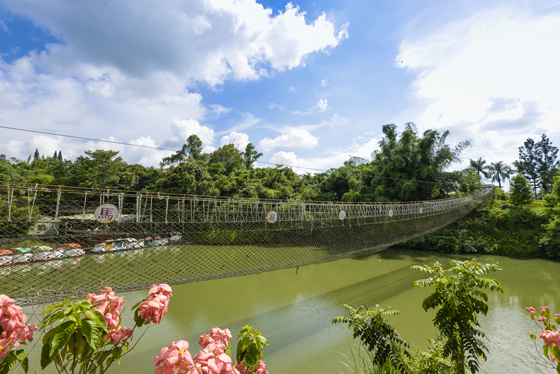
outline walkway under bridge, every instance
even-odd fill
[[[491,196],[491,188],[466,197],[430,201],[393,203],[296,202],[207,197],[144,192],[136,193],[106,190],[86,190],[79,188],[13,184],[0,181],[0,292],[17,299],[20,305],[57,300],[72,295],[98,291],[101,287],[110,286],[117,291],[129,291],[147,288],[154,283],[176,284],[243,275],[296,267],[375,253],[394,245],[438,230],[483,205]]]

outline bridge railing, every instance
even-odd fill
[[[120,291],[142,289],[160,281],[174,284],[255,273],[328,261],[368,254],[439,229],[464,216],[490,199],[491,190],[483,190],[469,196],[432,201],[397,203],[365,203],[272,201],[116,191],[87,190],[59,187],[0,183],[0,276],[4,293],[32,299],[48,295],[53,298],[93,291],[103,285],[110,285]],[[111,219],[100,215],[102,207],[113,208]]]

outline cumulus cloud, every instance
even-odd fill
[[[288,133],[280,135],[273,139],[267,137],[263,139],[259,142],[259,148],[264,151],[268,151],[272,149],[280,147],[291,148],[310,148],[314,147],[318,145],[318,137],[314,136],[306,130],[298,128],[289,128]]]
[[[228,135],[223,136],[221,139],[221,145],[223,146],[229,144],[233,144],[238,150],[243,151],[244,151],[246,147],[249,142],[249,137],[246,133],[241,133],[233,132]]]
[[[448,25],[428,35],[417,35],[407,39],[401,44],[396,66],[405,68],[418,75],[410,88],[418,100],[415,110],[407,111],[407,121],[413,120],[422,127],[441,129],[450,129],[456,140],[470,138],[474,140],[474,147],[464,154],[464,159],[481,156],[489,162],[502,161],[511,162],[517,158],[518,148],[528,136],[537,139],[544,131],[550,135],[560,135],[560,92],[556,89],[560,84],[560,71],[557,67],[560,60],[560,51],[550,46],[557,45],[560,32],[560,14],[536,15],[516,9],[497,8]]]
[[[35,129],[100,138],[113,136],[125,142],[147,136],[157,144],[181,143],[187,133],[197,133],[209,148],[214,138],[213,130],[199,124],[212,110],[218,117],[232,110],[217,104],[203,106],[201,94],[191,91],[205,85],[213,87],[230,80],[252,80],[267,76],[271,73],[305,65],[305,58],[313,53],[327,52],[347,38],[346,25],[336,27],[323,13],[313,18],[290,4],[281,12],[275,13],[253,0],[226,2],[218,0],[194,0],[186,2],[154,2],[150,0],[127,0],[116,2],[74,2],[66,0],[54,0],[48,3],[38,0],[29,0],[24,3],[14,2],[4,4],[5,11],[28,21],[55,36],[61,42],[46,45],[42,51],[34,51],[8,64],[0,58],[0,122],[28,124]],[[16,135],[12,139],[26,147],[28,137]],[[239,126],[251,126],[259,120],[251,117]],[[16,152],[18,156],[35,150],[26,149]],[[129,161],[138,162],[143,156]]]
[[[77,2],[57,0],[48,3],[38,0],[29,0],[25,4],[16,2],[4,5],[12,12],[31,19],[61,38],[66,43],[48,46],[48,53],[43,54],[42,63],[54,70],[70,69],[74,71],[82,70],[90,64],[98,68],[114,67],[127,75],[143,77],[157,71],[165,71],[182,78],[206,82],[211,85],[221,84],[226,79],[255,79],[263,74],[262,69],[286,70],[301,65],[308,54],[333,48],[348,36],[345,25],[336,30],[334,24],[327,20],[324,13],[311,22],[306,21],[306,13],[288,3],[284,12],[273,15],[271,10],[252,0],[243,0],[234,2],[194,0],[187,2],[154,2],[150,0],[133,0],[114,2]]]
[[[309,173],[313,174],[327,170],[331,168],[336,168],[340,166],[351,157],[360,157],[370,161],[372,152],[377,148],[378,141],[376,138],[372,138],[362,144],[357,138],[352,142],[351,146],[345,149],[331,149],[325,154],[318,157],[312,157],[308,158],[302,157],[298,157],[295,152],[291,152],[281,151],[274,153],[269,162],[272,164],[281,164],[285,166],[291,166],[294,171],[299,174]]]
[[[172,142],[177,142],[184,143],[190,135],[197,135],[204,144],[209,145],[213,144],[215,135],[214,130],[206,126],[200,125],[200,123],[193,119],[185,119],[183,120],[175,118],[171,122],[171,127],[173,134],[169,139]]]
[[[310,108],[306,111],[301,111],[295,110],[297,111],[292,111],[292,114],[307,114],[305,115],[316,113],[322,113],[326,111],[329,107],[328,102],[327,104],[327,99],[319,99],[319,100],[316,105]]]

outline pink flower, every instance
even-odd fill
[[[242,363],[244,362],[239,362],[238,364],[237,361],[234,368],[241,374],[247,374],[248,372],[248,368]]]
[[[553,347],[554,343],[558,347],[560,347],[560,331],[559,331],[542,330],[542,332],[540,336],[549,347]]]
[[[215,343],[214,339],[209,335],[207,334],[202,334],[198,342],[203,348],[207,346],[208,344]]]
[[[266,369],[265,362],[261,360],[259,360],[257,367],[254,371],[254,373],[259,374],[268,374],[268,372]]]
[[[543,313],[546,311],[544,310],[550,311],[550,307],[548,306],[541,306],[540,309],[541,313]]]
[[[162,284],[158,286],[154,285],[149,290],[147,299],[139,305],[139,316],[144,319],[145,322],[149,322],[150,318],[155,324],[160,324],[162,316],[168,312],[168,305],[172,294],[170,285]]]
[[[538,321],[540,322],[544,322],[548,320],[547,317],[541,316],[542,317],[538,317]]]
[[[16,340],[17,335],[13,335],[9,337],[4,337],[5,333],[2,333],[1,337],[0,338],[0,359],[4,357],[8,352],[9,350],[13,348],[17,348],[21,345]]]
[[[176,342],[172,342],[169,347],[165,347],[160,351],[160,355],[156,356],[154,364],[156,368],[154,372],[157,374],[171,374],[184,373],[192,368],[194,364],[192,357],[188,349],[189,345],[187,341],[181,340]]]
[[[124,327],[125,326],[119,326],[119,328],[110,331],[107,336],[107,340],[111,339],[112,340],[115,347],[122,341],[126,340],[129,336],[132,341],[133,336],[132,329]]]
[[[120,319],[120,311],[122,308],[125,300],[124,297],[119,297],[113,292],[111,287],[107,287],[103,290],[101,290],[101,295],[91,294],[87,294],[86,299],[94,304],[98,304],[92,309],[100,312],[104,316],[108,330],[114,329],[118,326]]]
[[[210,343],[202,350],[197,353],[194,358],[201,367],[202,373],[223,374],[229,374],[233,371],[231,357],[224,352],[226,345],[219,343]]]
[[[27,325],[27,318],[26,314],[22,313],[22,308],[13,303],[16,301],[3,294],[0,297],[0,326],[3,331],[0,338],[4,343],[0,343],[1,346],[9,346],[18,347],[19,345],[18,339],[22,342],[26,340],[33,341],[33,331],[37,331],[37,326],[33,324]],[[2,354],[6,355],[7,351]],[[1,348],[0,351],[5,349]]]

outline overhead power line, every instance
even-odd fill
[[[0,129],[1,128],[18,131],[42,134],[56,136],[85,140],[106,143],[128,146],[167,151],[177,152],[180,150],[134,144],[126,143],[114,141],[91,138],[71,135],[61,134],[49,132],[34,130],[3,126],[0,125]],[[372,177],[383,179],[392,180],[407,181],[411,181],[420,183],[439,184],[438,182],[423,181],[419,180],[415,180],[377,176]],[[327,172],[330,170],[312,168],[300,166],[288,165],[283,165],[287,167],[303,169],[316,171],[323,172]],[[274,165],[280,165],[276,163],[257,161],[255,162],[261,164]],[[369,173],[364,175],[370,175]]]
[[[108,143],[121,145],[138,147],[151,149],[162,150],[177,152],[177,150],[150,146],[133,144],[113,141],[84,137],[71,135],[67,135],[48,132],[35,130],[24,129],[4,126],[0,126],[0,128],[26,132],[42,134],[72,138],[84,140],[88,140],[92,141]]]

